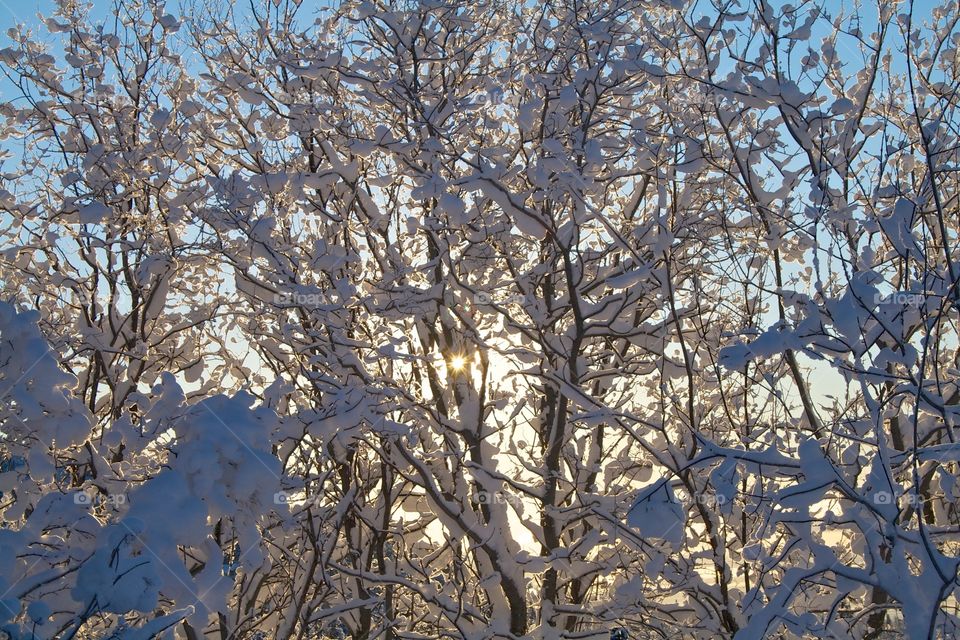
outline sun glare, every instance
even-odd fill
[[[464,356],[460,355],[456,355],[450,358],[449,365],[452,371],[461,371],[465,368],[466,364],[466,360]]]

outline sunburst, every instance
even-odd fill
[[[452,371],[463,371],[467,364],[466,358],[462,355],[455,355],[450,358],[449,362],[449,366]]]

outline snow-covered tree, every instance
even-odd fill
[[[117,3],[107,21],[63,0],[38,32],[16,27],[0,57],[13,93],[0,107],[6,157],[0,182],[0,283],[0,447],[3,453],[0,600],[8,634],[15,637],[220,638],[640,638],[947,638],[958,634],[956,474],[958,259],[959,9],[884,0],[862,4],[605,0],[593,2],[344,2],[322,10],[291,0],[175,11],[156,0]]]

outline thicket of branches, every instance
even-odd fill
[[[60,0],[40,31],[13,28],[0,60],[10,88],[0,107],[4,151],[0,189],[0,510],[0,622],[10,638],[599,639],[622,627],[633,638],[941,638],[957,636],[958,516],[958,159],[960,11],[953,0],[936,9],[887,0],[840,7],[831,2],[490,1],[346,2],[324,10],[284,0],[231,8],[196,4],[179,13],[158,2],[119,2],[104,20],[72,0]]]

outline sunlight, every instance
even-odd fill
[[[455,355],[450,358],[449,365],[451,370],[456,372],[463,371],[466,366],[466,358],[462,355]]]

